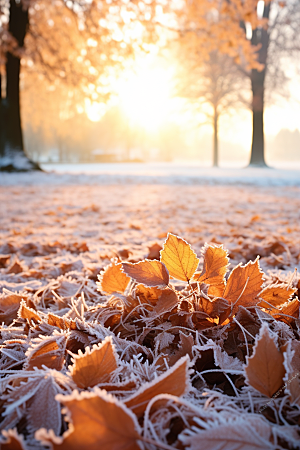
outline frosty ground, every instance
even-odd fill
[[[299,374],[300,360],[295,357],[294,348],[299,352],[299,328],[300,212],[300,172],[296,170],[248,169],[206,169],[168,165],[104,165],[100,167],[61,167],[61,172],[0,174],[0,311],[1,331],[1,380],[3,408],[1,427],[9,431],[6,438],[16,437],[15,426],[26,441],[25,450],[45,450],[41,442],[54,442],[43,428],[53,429],[57,437],[69,428],[57,402],[87,402],[87,410],[97,401],[96,415],[101,427],[85,413],[76,424],[73,432],[64,434],[62,448],[86,449],[85,419],[91,436],[92,449],[103,448],[118,449],[129,440],[134,449],[207,448],[276,450],[300,448],[299,403],[300,393]],[[98,274],[113,261],[105,276],[125,262],[123,269],[145,258],[159,258],[159,250],[166,240],[169,231],[189,242],[200,258],[200,268],[205,267],[206,255],[200,252],[204,244],[222,244],[229,252],[230,268],[260,257],[260,265],[264,272],[264,285],[257,261],[237,270],[245,275],[238,300],[249,294],[258,281],[250,313],[242,303],[235,317],[221,319],[226,298],[215,297],[210,300],[205,293],[206,285],[196,284],[193,304],[189,285],[172,280],[176,289],[150,291],[142,284],[132,283],[130,289],[108,288],[103,274],[100,283],[96,284]],[[265,306],[255,308],[257,295],[263,287],[273,293],[275,282],[288,302],[268,314]],[[112,370],[100,378],[101,363],[81,363],[110,348]],[[153,411],[138,411],[144,392],[149,392],[148,406],[162,394],[168,403]],[[259,382],[266,377],[267,386],[275,378],[276,386],[269,391],[246,379],[246,368]],[[91,375],[97,378],[95,383],[80,384],[76,378],[76,360],[87,378]],[[124,415],[135,425],[126,438],[122,430]],[[208,316],[203,305],[205,300],[221,311]],[[114,423],[103,426],[109,418],[107,407],[115,409]],[[258,363],[249,363],[250,352],[255,353]],[[103,441],[114,438],[114,445],[105,448]],[[142,290],[155,299],[142,301]],[[122,271],[113,280],[113,284],[125,276]],[[264,347],[264,358],[260,357],[259,345]],[[211,245],[211,251],[226,252]],[[227,266],[227,256],[223,256],[223,265]],[[166,302],[177,300],[166,308]],[[243,276],[237,275],[237,285]]]
[[[149,246],[155,243],[162,245],[169,231],[184,237],[198,252],[205,242],[221,243],[228,249],[232,263],[245,262],[260,254],[262,269],[280,270],[283,276],[299,267],[300,249],[300,171],[272,169],[204,169],[188,166],[181,168],[177,165],[109,165],[98,166],[61,166],[60,170],[67,172],[6,174],[0,174],[0,196],[1,212],[0,253],[10,255],[9,265],[21,259],[20,274],[1,273],[0,288],[19,289],[17,283],[26,275],[27,282],[37,282],[26,270],[43,266],[41,245],[60,243],[67,246],[58,253],[49,253],[46,264],[77,263],[81,271],[88,267],[98,270],[120,251],[126,249],[130,252],[130,258],[136,260],[147,256]],[[75,250],[80,248],[86,244],[86,251]]]

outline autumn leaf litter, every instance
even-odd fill
[[[299,267],[300,254],[299,227],[300,196],[298,187],[266,187],[129,185],[86,186],[51,185],[42,188],[33,185],[7,186],[0,190],[2,210],[0,240],[1,408],[2,449],[89,449],[121,450],[173,448],[194,450],[281,449],[300,448],[300,408],[299,275],[293,270]]]

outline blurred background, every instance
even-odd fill
[[[300,168],[300,0],[186,0],[156,1],[100,0],[0,0],[0,167],[23,169],[19,159],[25,150],[28,159],[39,164],[176,161],[196,161],[204,166],[243,167],[247,165]]]

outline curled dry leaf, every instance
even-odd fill
[[[266,323],[264,322],[260,330],[259,336],[256,340],[252,356],[250,357],[246,357],[247,361],[247,365],[245,366],[246,378],[247,383],[263,394],[271,398],[283,385],[283,378],[285,374],[285,370],[283,362],[284,360],[282,353],[277,347],[274,337],[270,333],[269,329]]]
[[[297,290],[286,285],[282,284],[275,285],[270,285],[263,289],[259,296],[263,300],[258,305],[264,308],[270,308],[270,305],[278,307],[287,302],[288,302]]]
[[[258,257],[254,262],[250,261],[244,266],[240,264],[231,271],[222,297],[229,301],[234,308],[233,311],[236,312],[238,304],[246,307],[253,306],[259,302],[258,295],[261,291],[263,280],[263,273],[260,268]]]
[[[166,266],[169,272],[170,276],[176,279],[188,282],[191,280],[199,264],[199,260],[189,244],[183,239],[173,234],[169,233],[167,239],[164,244],[163,249],[161,252],[161,260]]]
[[[138,283],[144,284],[145,286],[152,287],[166,287],[169,283],[169,275],[168,271],[166,267],[162,262],[155,260],[146,260],[148,259],[135,263],[124,263],[122,264],[124,272]]]
[[[141,439],[140,435],[141,431],[136,417],[124,404],[105,392],[95,388],[93,392],[83,392],[79,394],[75,390],[71,396],[64,396],[60,395],[56,397],[67,409],[70,414],[72,422],[68,431],[61,437],[57,437],[52,433],[47,433],[45,429],[39,430],[36,434],[36,438],[46,444],[52,444],[53,450],[100,450],[140,450],[141,448],[137,442]]]
[[[204,283],[209,285],[208,294],[215,297],[222,296],[225,288],[225,276],[227,272],[229,263],[228,251],[224,249],[222,245],[214,245],[214,246],[205,244],[203,251],[203,257],[204,259],[202,272],[197,276],[193,276],[193,280]]]
[[[161,394],[171,394],[179,397],[185,394],[189,388],[189,380],[188,371],[189,357],[185,356],[179,360],[176,364],[162,375],[150,382],[146,383],[134,394],[125,401],[126,406],[132,409],[133,411],[138,417],[142,415],[146,409],[148,402],[154,397]]]
[[[89,387],[93,387],[98,384],[107,382],[110,380],[111,374],[117,367],[117,358],[112,341],[112,338],[109,336],[105,338],[101,344],[93,346],[92,351],[87,346],[83,355],[79,349],[79,354],[74,356],[73,360],[74,364],[70,368],[71,375],[74,381],[79,388],[85,389]]]
[[[98,277],[99,281],[97,283],[99,291],[109,293],[107,294],[119,293],[123,294],[125,291],[131,279],[122,271],[122,263],[114,264],[116,263],[112,263],[106,267],[104,271],[102,271]]]

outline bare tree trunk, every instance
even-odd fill
[[[38,165],[31,161],[24,153],[24,148],[21,124],[20,109],[20,59],[12,54],[8,52],[6,56],[7,57],[6,66],[6,93],[5,98],[1,98],[0,112],[1,116],[0,125],[0,171],[25,171],[39,169]],[[24,46],[24,41],[29,22],[28,9],[24,9],[22,3],[15,0],[10,0],[9,31],[15,38],[20,48]]]
[[[213,127],[213,167],[218,167],[219,163],[219,148],[218,129],[218,125],[219,115],[217,111],[217,108],[214,108]]]
[[[265,80],[267,65],[267,57],[269,42],[269,33],[268,29],[262,28],[253,29],[252,41],[251,42],[253,46],[259,46],[258,51],[258,62],[264,66],[263,70],[259,71],[256,69],[252,69],[251,74],[252,100],[252,114],[253,118],[252,141],[250,162],[249,165],[259,167],[266,167],[266,164],[264,154],[264,102]],[[271,3],[269,3],[264,5],[264,11],[263,16],[265,19],[269,19],[270,13]]]
[[[251,79],[251,83],[253,96],[252,103],[252,120],[253,124],[252,131],[252,143],[250,163],[248,163],[252,166],[266,166],[264,155],[264,88],[265,70],[259,72],[256,70],[252,70]]]

